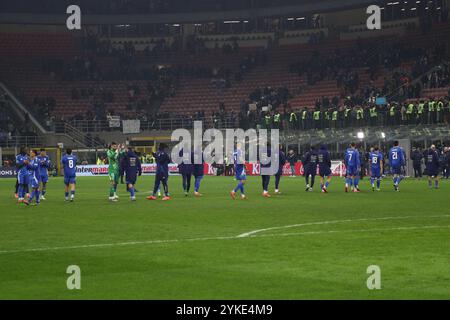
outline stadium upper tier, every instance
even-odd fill
[[[340,36],[316,33],[305,43],[289,44],[285,37],[250,39],[248,46],[245,39],[227,41],[218,46],[207,46],[201,38],[193,39],[182,51],[176,43],[168,40],[156,39],[142,49],[124,42],[113,45],[114,39],[100,40],[93,37],[81,38],[70,33],[0,33],[0,69],[3,81],[19,95],[30,109],[41,112],[39,99],[53,100],[46,110],[47,116],[68,119],[88,113],[99,118],[109,112],[131,118],[147,113],[179,116],[188,115],[201,111],[208,116],[219,110],[221,104],[229,111],[240,112],[243,102],[252,103],[249,95],[257,88],[286,88],[289,93],[286,105],[296,112],[304,108],[314,108],[318,99],[336,97],[340,106],[346,96],[359,93],[366,87],[381,88],[394,72],[410,73],[415,63],[416,55],[404,55],[395,67],[387,66],[383,61],[393,48],[404,46],[399,52],[432,49],[439,41],[448,46],[449,23],[437,23],[425,34],[418,28],[404,31],[402,36],[387,34],[372,38],[342,40]],[[422,89],[421,96],[439,97],[447,94],[448,88]],[[349,74],[358,81],[355,88],[345,82]]]

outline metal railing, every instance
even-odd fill
[[[122,131],[122,124],[116,126],[116,122],[111,123],[106,120],[73,120],[67,123],[59,122],[55,123],[55,133],[66,133],[66,127],[70,126],[72,130],[75,129],[82,133],[89,133],[107,131]],[[174,130],[180,128],[193,129],[193,122],[196,120],[185,117],[186,118],[157,119],[159,120],[140,120],[140,131],[163,130]],[[205,118],[201,119],[195,119],[203,122],[203,129],[212,128],[222,129],[231,128],[235,128],[238,124],[237,120],[226,119],[224,120],[218,119]]]
[[[68,136],[75,142],[80,146],[84,147],[93,148],[101,147],[102,143],[92,137],[85,132],[67,122],[56,122],[55,125],[55,133],[60,134],[64,134]]]
[[[0,137],[0,147],[7,148],[26,146],[27,147],[40,147],[44,145],[42,138],[41,138],[37,136],[13,136],[9,137],[7,136],[3,136],[5,137]]]

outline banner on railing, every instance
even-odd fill
[[[77,168],[77,176],[106,176],[108,173],[108,165],[79,165]],[[332,175],[337,176],[341,176],[345,174],[345,167],[341,161],[332,161],[332,168],[331,166]],[[246,163],[245,166],[247,175],[252,176],[260,175],[260,163]],[[142,169],[143,175],[148,175],[155,174],[156,170],[156,164],[143,164]],[[206,163],[204,165],[204,175],[217,175],[218,166],[214,166]],[[295,165],[295,175],[299,176],[303,174],[303,167],[301,162],[297,162]],[[177,164],[169,164],[169,174],[179,174]],[[291,175],[291,168],[288,162],[283,168],[283,175]]]
[[[132,134],[139,133],[140,131],[140,120],[123,120],[122,123],[123,133],[126,134]]]

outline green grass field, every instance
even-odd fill
[[[283,178],[281,184],[283,194],[269,199],[261,197],[260,177],[250,177],[246,187],[248,200],[232,200],[229,195],[236,182],[230,177],[205,177],[202,184],[203,198],[184,197],[181,188],[181,177],[170,177],[170,189],[173,199],[167,202],[145,200],[154,178],[146,175],[138,183],[138,201],[131,203],[124,186],[120,185],[120,202],[108,203],[108,177],[78,178],[76,202],[65,204],[62,178],[54,178],[49,183],[46,201],[36,208],[16,204],[12,196],[14,179],[0,179],[0,299],[409,299],[450,299],[450,182],[442,181],[440,190],[428,190],[426,181],[403,180],[400,193],[394,193],[390,179],[383,180],[381,192],[370,192],[367,179],[361,182],[363,192],[359,194],[344,194],[342,179],[334,178],[327,195],[320,193],[317,186],[313,193],[304,192],[304,178]],[[381,290],[369,290],[366,285],[368,265],[378,265],[381,269]],[[81,290],[67,290],[68,265],[78,265],[81,269]],[[262,230],[249,236],[237,237],[256,230]]]

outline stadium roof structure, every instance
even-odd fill
[[[215,3],[227,3],[227,6],[219,5],[212,9],[208,6],[192,7],[183,12],[182,5],[178,11],[176,6],[172,11],[170,5],[166,10],[160,11],[156,10],[151,12],[125,12],[94,10],[90,10],[90,6],[104,2],[103,0],[91,1],[58,1],[50,0],[34,1],[19,0],[18,3],[29,2],[29,6],[12,5],[18,1],[4,3],[0,9],[0,24],[14,23],[47,24],[59,24],[64,23],[67,17],[64,5],[79,5],[83,15],[83,23],[88,25],[117,23],[122,24],[132,23],[136,24],[155,23],[189,23],[220,20],[242,20],[260,17],[266,17],[289,16],[299,14],[309,14],[330,12],[362,7],[385,2],[378,0],[305,0],[295,1],[289,0],[269,1],[253,1],[245,2],[240,0],[215,1]],[[36,8],[36,3],[46,2],[47,6]],[[167,1],[174,4],[179,3],[177,0]],[[250,5],[242,8],[242,3],[246,3]],[[196,1],[187,1],[192,4]],[[51,3],[55,4],[54,8]]]

